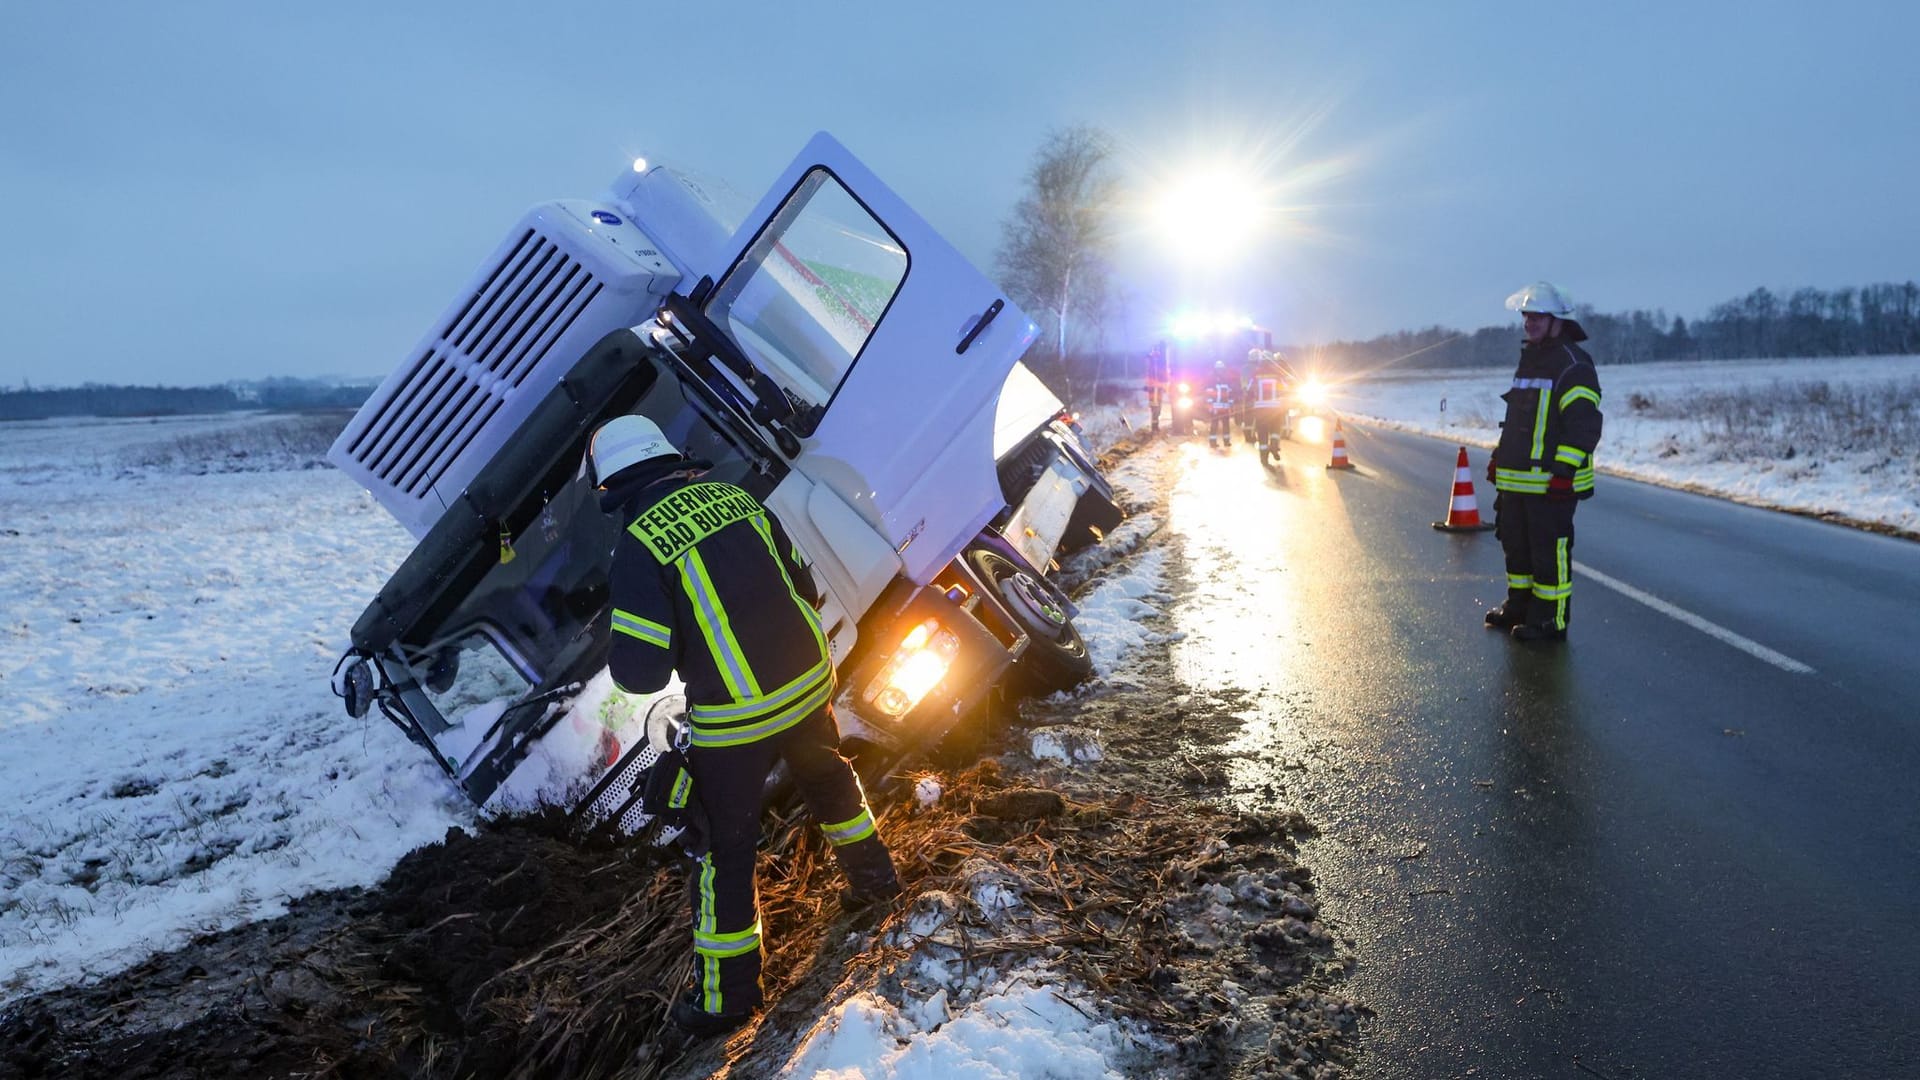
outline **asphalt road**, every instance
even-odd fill
[[[1186,536],[1193,593],[1174,613],[1187,636],[1175,649],[1184,682],[1247,717],[1231,779],[1247,804],[1301,807],[1324,831],[1307,849],[1328,915],[1353,939],[1359,966],[1346,991],[1376,1010],[1358,1072],[1364,1077],[1920,1077],[1920,544],[1606,477],[1577,514],[1572,635],[1565,645],[1519,644],[1480,624],[1504,591],[1501,551],[1492,533],[1449,535],[1430,528],[1447,511],[1457,447],[1395,432],[1347,429],[1353,472],[1330,472],[1325,442],[1288,442],[1280,469],[1264,471],[1247,445],[1219,455],[1188,441],[1169,525]],[[1482,450],[1470,451],[1482,513],[1492,518]]]

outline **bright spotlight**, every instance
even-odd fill
[[[1241,172],[1217,167],[1192,173],[1173,182],[1157,199],[1152,210],[1155,224],[1172,250],[1182,258],[1197,262],[1227,259],[1238,253],[1262,230],[1267,213],[1264,196],[1253,178]]]
[[[636,157],[632,163],[632,170],[636,173],[645,173],[648,169],[648,161],[643,157]]]

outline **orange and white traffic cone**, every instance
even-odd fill
[[[1455,532],[1485,531],[1494,528],[1494,524],[1482,522],[1479,514],[1465,446],[1459,448],[1455,480],[1446,521],[1432,523],[1436,530]]]
[[[1355,467],[1348,457],[1341,423],[1337,417],[1332,442],[1331,459],[1327,469],[1351,469]]]

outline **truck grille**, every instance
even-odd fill
[[[347,456],[364,467],[370,476],[409,498],[419,498],[435,487],[517,388],[602,289],[592,273],[544,237],[529,228],[464,305],[439,328],[426,352],[416,359],[401,382],[346,447]]]

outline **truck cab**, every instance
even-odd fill
[[[713,478],[742,486],[778,516],[813,573],[838,677],[836,711],[851,748],[882,770],[942,737],[1001,686],[1058,690],[1086,677],[1092,667],[1066,598],[1045,576],[1055,556],[1117,524],[1113,495],[1051,397],[1017,362],[1038,332],[1033,322],[831,136],[818,134],[736,226],[697,179],[640,162],[597,199],[543,203],[529,211],[343,432],[329,454],[419,538],[414,550],[357,621],[335,685],[357,716],[374,705],[423,747],[475,804],[499,812],[558,805],[586,825],[632,836],[649,824],[639,797],[684,708],[674,686],[641,700],[614,691],[604,669],[608,642],[607,572],[619,526],[601,513],[581,463],[589,435],[613,415],[643,413]]]

